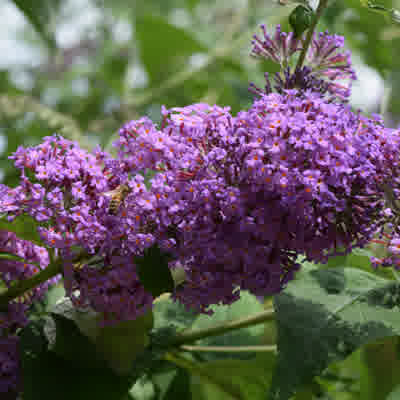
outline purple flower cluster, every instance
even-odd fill
[[[314,90],[332,101],[337,99],[343,103],[350,95],[352,81],[356,79],[355,73],[351,66],[351,55],[350,51],[343,52],[344,38],[338,35],[329,35],[328,32],[317,34],[315,32],[310,46],[306,53],[305,66],[300,68],[294,67],[298,54],[303,50],[304,37],[296,38],[293,32],[287,33],[281,31],[279,24],[273,36],[267,33],[265,25],[262,25],[263,38],[254,35],[252,55],[258,58],[264,58],[272,60],[280,65],[281,71],[276,73],[272,83],[268,73],[265,74],[266,84],[264,91],[251,84],[250,89],[257,94],[270,94],[273,89],[282,94],[288,89]]]
[[[21,170],[21,184],[13,189],[3,188],[3,193],[0,203],[0,212],[7,213],[10,220],[22,214],[29,214],[39,223],[38,231],[44,244],[64,260],[63,271],[67,292],[76,305],[84,306],[90,304],[98,311],[116,314],[117,319],[132,319],[145,311],[145,307],[152,303],[152,296],[144,291],[136,276],[132,257],[153,244],[154,238],[144,230],[146,219],[142,218],[149,196],[141,175],[129,177],[129,185],[131,189],[131,206],[129,210],[122,209],[118,215],[110,215],[108,208],[110,200],[104,193],[117,187],[123,178],[125,183],[129,174],[112,175],[116,164],[120,163],[98,149],[91,153],[81,149],[79,145],[55,135],[44,139],[43,143],[35,147],[29,148],[20,147],[12,157],[17,168]],[[89,266],[85,267],[85,257],[81,257],[79,266],[73,264],[75,255],[71,250],[72,246],[82,249],[87,258],[95,254],[103,257],[102,265]],[[129,299],[129,307],[121,307],[121,298]],[[110,290],[105,289],[111,284],[104,285],[105,281],[112,282]],[[131,293],[135,286],[134,295],[129,297],[126,293]]]
[[[338,249],[348,253],[353,247],[365,245],[383,220],[378,210],[383,203],[382,183],[391,170],[389,159],[395,152],[400,132],[385,129],[379,119],[369,119],[353,112],[343,104],[328,103],[318,93],[289,90],[284,94],[272,93],[256,101],[250,109],[232,117],[226,108],[199,104],[163,111],[163,122],[160,130],[147,118],[130,122],[121,130],[118,143],[121,171],[151,169],[158,172],[151,181],[151,192],[155,195],[153,206],[148,208],[155,227],[153,233],[159,242],[165,240],[166,248],[174,253],[186,272],[186,284],[173,295],[188,306],[207,312],[209,305],[221,302],[228,304],[239,298],[239,289],[247,289],[257,295],[278,293],[298,267],[295,260],[301,253],[311,261],[326,262],[329,255],[338,253]]]
[[[393,170],[388,155],[395,155],[400,135],[399,131],[385,129],[379,119],[370,119],[354,113],[348,106],[325,102],[317,93],[303,92],[300,98],[296,90],[289,90],[285,95],[271,94],[255,102],[249,111],[240,113],[236,116],[242,124],[236,131],[245,145],[236,147],[237,157],[243,160],[242,174],[249,191],[254,193],[254,198],[268,194],[279,201],[280,211],[276,210],[269,219],[275,227],[270,230],[274,240],[282,246],[288,246],[298,253],[303,253],[312,261],[327,261],[327,252],[339,246],[348,252],[354,247],[365,245],[377,227],[381,226],[383,220],[379,208],[384,205],[382,183]],[[264,218],[267,223],[269,205],[265,207]],[[284,233],[278,237],[277,232]]]
[[[27,292],[22,296],[9,303],[6,308],[0,311],[0,393],[9,395],[17,391],[19,387],[18,371],[19,367],[17,350],[18,338],[17,334],[20,328],[23,328],[28,323],[27,314],[33,301],[41,299],[43,295],[47,290],[49,286],[55,283],[57,279],[53,278]],[[4,231],[0,231],[0,251],[13,254],[25,260],[25,262],[5,259],[0,259],[0,284],[9,287],[13,284],[17,283],[29,278],[43,269],[48,265],[49,261],[47,250],[43,247],[37,246],[28,241],[18,239],[14,233]]]

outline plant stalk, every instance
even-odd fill
[[[43,270],[31,277],[27,279],[21,281],[3,292],[0,292],[0,308],[5,306],[11,301],[17,298],[30,290],[52,278],[62,272],[62,268],[63,260],[59,258],[55,261],[51,263]],[[73,261],[73,263],[79,262],[87,256],[87,253],[83,251],[77,255]]]
[[[318,23],[318,22],[322,15],[323,11],[326,7],[328,2],[328,0],[320,0],[314,17],[312,21],[311,25],[307,32],[306,38],[301,52],[296,66],[295,70],[299,70],[302,66],[305,60],[306,55],[309,47],[311,43],[313,37],[314,31]]]
[[[173,340],[172,345],[179,346],[184,344],[193,342],[200,339],[207,337],[221,335],[230,331],[266,322],[272,320],[274,317],[274,310],[270,309],[261,312],[253,315],[249,317],[238,319],[233,321],[229,321],[209,328],[197,330],[189,332],[184,332],[180,334]]]
[[[276,352],[278,347],[274,345],[246,346],[196,346],[184,345],[179,348],[182,350],[192,352],[218,352],[222,353],[226,352],[230,353],[253,352]]]
[[[24,280],[13,286],[9,288],[4,292],[0,294],[0,307],[7,305],[11,301],[17,298],[22,295],[26,292],[41,284],[45,282],[49,279],[61,273],[61,268],[62,264],[60,260],[56,262],[51,264],[45,269],[36,274],[30,278]]]

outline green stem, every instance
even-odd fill
[[[323,10],[327,7],[328,0],[320,0],[314,17],[310,27],[307,32],[306,38],[296,66],[296,70],[301,68],[303,64],[309,47],[311,43],[314,31],[318,23],[318,22],[322,15]]]
[[[274,310],[269,309],[259,313],[253,315],[249,317],[238,319],[239,320],[229,321],[209,328],[188,332],[184,332],[178,335],[174,340],[172,344],[176,346],[182,345],[186,343],[190,343],[203,338],[213,336],[221,335],[227,332],[241,328],[251,326],[269,321],[274,318]]]
[[[45,269],[30,278],[24,280],[14,286],[11,287],[4,292],[0,294],[0,307],[7,305],[11,301],[17,298],[22,295],[26,292],[43,283],[60,273],[61,273],[61,266],[62,264],[60,260],[56,262],[51,264]]]
[[[52,262],[43,270],[36,274],[30,278],[26,279],[11,287],[2,293],[0,293],[0,308],[6,305],[11,301],[15,299],[37,286],[43,283],[62,272],[62,259],[57,259],[56,261]],[[82,251],[81,253],[78,253],[72,262],[75,263],[80,261],[87,256],[86,252]],[[52,259],[52,257],[50,251],[50,255]]]
[[[274,345],[254,346],[196,346],[184,345],[180,347],[181,350],[193,352],[227,352],[231,353],[252,352],[276,352],[278,347]]]

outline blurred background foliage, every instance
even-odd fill
[[[20,145],[32,145],[38,143],[42,137],[57,132],[90,148],[98,143],[110,150],[118,128],[126,121],[145,115],[159,122],[161,104],[171,107],[201,102],[230,106],[234,113],[248,106],[252,98],[247,89],[250,81],[263,85],[263,72],[277,70],[272,63],[258,61],[250,57],[251,36],[259,31],[258,25],[265,22],[270,30],[279,22],[287,29],[287,17],[296,4],[285,0],[170,0],[123,1],[116,0],[0,0],[1,25],[0,92],[0,169],[4,184],[14,186],[19,178],[7,157]],[[346,36],[346,44],[353,52],[353,57],[360,80],[355,86],[351,103],[356,108],[361,108],[367,112],[383,112],[389,126],[399,122],[400,101],[396,96],[400,70],[400,27],[381,15],[364,8],[358,0],[337,0],[331,1],[319,28]],[[390,9],[397,6],[396,0],[382,0],[379,4]]]

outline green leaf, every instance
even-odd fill
[[[187,310],[182,304],[171,299],[170,295],[165,294],[156,299],[154,303],[153,309],[154,317],[154,329],[164,328],[170,325],[174,325],[178,329],[186,329],[190,327],[196,318],[198,314],[193,311]]]
[[[400,23],[400,11],[397,10],[393,8],[388,9],[383,5],[379,4],[375,4],[371,1],[367,0],[360,0],[360,3],[365,7],[369,9],[370,11],[384,15],[387,19],[394,23]]]
[[[157,392],[158,398],[158,399],[163,400],[167,392],[169,387],[172,383],[178,372],[178,368],[176,368],[166,371],[158,372],[152,375],[151,379]]]
[[[37,32],[47,44],[50,49],[56,49],[56,43],[54,33],[50,29],[51,23],[61,3],[60,0],[12,0],[13,2],[20,10],[28,20]]]
[[[182,400],[187,400],[192,399],[191,386],[191,377],[187,370],[182,368],[176,367],[171,370],[166,371],[157,373],[152,375],[151,379],[154,384],[157,391],[157,400],[173,400],[177,399]]]
[[[190,56],[195,53],[206,52],[207,48],[193,37],[189,32],[182,28],[177,27],[168,23],[166,18],[151,16],[139,16],[136,21],[136,36],[138,40],[141,59],[149,75],[152,87],[170,77],[172,73],[176,73],[177,68],[184,66]]]
[[[400,360],[397,359],[396,349],[398,341],[398,336],[394,336],[378,340],[363,347],[362,351],[363,361],[367,371],[368,383],[368,392],[364,393],[362,398],[366,400],[385,400],[390,393],[399,382],[399,374]]]
[[[43,331],[43,324],[39,321],[34,321],[24,328],[21,334],[20,348],[21,370],[21,376],[23,383],[23,400],[30,400],[72,400],[85,400],[89,399],[104,400],[121,400],[122,396],[127,393],[132,383],[127,379],[116,376],[112,371],[106,368],[91,369],[80,366],[77,361],[69,362],[58,356],[48,349],[48,344]]]
[[[109,84],[112,89],[119,95],[122,96],[126,87],[125,82],[125,77],[128,66],[129,58],[129,49],[123,46],[116,48],[115,43],[111,43],[105,50],[104,59],[103,65],[100,66],[100,72],[102,79]]]
[[[354,268],[318,269],[306,266],[281,294],[275,297],[276,318],[278,330],[278,362],[271,391],[271,399],[287,400],[301,385],[310,383],[313,377],[319,375],[331,362],[344,359],[360,346],[380,338],[398,335],[400,331],[400,315],[397,307],[400,303],[400,284]]]
[[[22,329],[20,336],[19,348],[22,356],[22,365],[25,358],[23,357],[35,357],[40,355],[47,351],[47,347],[48,343],[43,331],[44,322],[40,320],[29,322],[29,325]]]
[[[103,318],[101,314],[89,309],[85,310],[76,310],[69,298],[64,298],[51,308],[51,312],[58,314],[53,317],[58,324],[55,342],[55,350],[67,360],[81,358],[83,363],[91,366],[91,358],[96,365],[102,364],[108,366],[119,375],[128,375],[133,368],[133,360],[149,345],[149,333],[153,326],[153,316],[151,310],[134,320],[124,321],[101,327],[99,321]],[[54,334],[49,327],[46,332],[52,343]],[[68,350],[71,341],[75,342],[74,349]],[[105,360],[105,364],[101,360]]]
[[[371,271],[371,262],[370,260],[373,255],[373,254],[370,250],[361,248],[355,248],[350,254],[346,256],[345,262],[344,265],[351,267],[359,268],[367,271]]]
[[[172,292],[174,289],[174,281],[170,270],[167,263],[172,259],[169,254],[161,250],[157,245],[154,245],[144,251],[144,255],[140,257],[135,257],[135,264],[136,262],[138,276],[140,281],[147,291],[148,291],[155,297],[157,297],[163,293],[168,292]]]
[[[133,399],[138,400],[150,400],[154,399],[155,392],[153,383],[150,381],[142,378],[137,380],[132,388],[129,392]]]
[[[194,400],[236,400],[241,399],[264,400],[270,386],[272,373],[275,362],[275,355],[266,353],[258,355],[255,359],[250,361],[238,360],[219,360],[200,364],[198,368],[189,371],[193,374],[191,387]]]
[[[108,365],[119,375],[128,375],[132,370],[135,358],[150,344],[149,334],[153,326],[153,315],[151,311],[147,311],[144,315],[140,316],[134,320],[126,321],[122,321],[116,324],[109,326],[100,327],[98,334],[95,340],[96,347],[107,361]]]
[[[4,216],[0,220],[0,230],[3,230],[15,233],[19,239],[27,240],[32,242],[38,245],[43,246],[43,244],[37,231],[38,223],[29,215],[24,214],[17,217],[12,221],[8,221]]]
[[[344,256],[340,255],[341,256],[334,256],[329,258],[327,263],[322,265],[324,267],[332,268],[333,267],[342,267],[346,265],[346,257],[348,256]]]
[[[398,385],[389,395],[386,400],[396,400],[400,399],[400,385]]]
[[[188,400],[192,399],[192,396],[190,388],[190,376],[188,372],[184,369],[178,368],[176,373],[173,377],[169,384],[167,389],[163,395],[158,398],[161,400],[173,400],[177,399],[182,400]]]
[[[32,263],[27,261],[21,257],[14,255],[14,254],[2,251],[0,251],[0,259],[3,259],[13,261],[17,261],[25,263]]]
[[[188,8],[191,10],[193,10],[199,2],[199,0],[185,0],[185,4],[186,3]]]
[[[295,37],[300,37],[310,26],[314,15],[312,9],[303,5],[298,5],[292,12],[289,17],[289,22],[295,34]]]
[[[106,366],[105,362],[99,354],[94,344],[90,341],[88,337],[82,334],[78,327],[72,320],[61,315],[62,314],[50,313],[56,325],[56,337],[54,346],[52,350],[58,355],[66,360],[77,364],[82,367],[95,368],[103,368]]]
[[[52,309],[56,304],[58,301],[65,297],[66,292],[65,291],[64,287],[63,282],[61,282],[56,285],[52,286],[46,293],[45,296],[45,300],[46,308],[48,311]]]
[[[230,305],[214,305],[210,307],[215,313],[211,315],[200,314],[192,325],[191,329],[195,330],[200,329],[205,329],[218,324],[252,315],[259,312],[264,311],[263,304],[253,295],[246,291],[242,291],[241,296],[239,300]],[[239,346],[262,345],[262,339],[264,331],[264,324],[259,324],[226,333],[222,335],[210,337],[197,342],[197,344],[207,346]],[[252,356],[252,353],[202,353],[207,360],[214,360],[218,358],[248,358]]]

